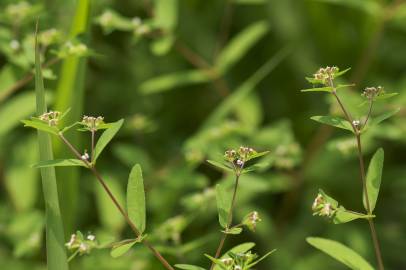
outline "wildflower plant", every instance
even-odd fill
[[[140,243],[147,247],[166,269],[173,270],[174,268],[153,244],[147,239],[146,228],[146,213],[144,185],[141,166],[137,164],[131,168],[128,181],[126,207],[122,206],[97,168],[96,163],[102,152],[117,133],[123,125],[124,119],[111,123],[105,123],[103,116],[83,116],[82,120],[73,123],[67,126],[61,120],[70,112],[46,111],[42,110],[42,114],[27,120],[22,121],[26,127],[36,128],[41,134],[48,134],[56,136],[59,140],[69,148],[75,158],[43,160],[32,166],[36,168],[69,167],[83,167],[89,170],[99,182],[134,234],[134,237],[105,245],[99,245],[94,235],[90,234],[85,237],[80,231],[75,232],[65,246],[72,254],[68,260],[72,260],[76,255],[90,254],[93,249],[111,247],[111,256],[118,257],[130,250],[135,244]],[[214,257],[206,255],[212,262],[210,269],[214,269],[215,265],[226,270],[246,270],[250,269],[259,262],[271,254],[274,250],[261,257],[251,252],[253,245],[249,243],[242,244],[223,254],[222,250],[227,236],[240,234],[244,226],[254,232],[257,225],[261,220],[257,211],[253,211],[246,215],[240,223],[233,225],[233,212],[236,202],[239,179],[244,174],[259,167],[254,160],[263,156],[269,152],[258,152],[249,147],[241,147],[236,150],[227,150],[223,158],[224,162],[208,161],[213,165],[234,173],[235,177],[234,189],[231,198],[227,189],[220,184],[216,185],[216,196],[219,219],[222,230],[222,236]],[[64,134],[73,130],[88,133],[90,138],[90,155],[86,149],[80,149],[70,141]],[[44,98],[43,86],[38,49],[36,49],[36,71],[37,93],[41,93],[42,99]],[[183,264],[178,264],[174,267],[191,270],[204,269],[199,266]]]
[[[358,219],[362,219],[368,222],[377,261],[378,269],[383,270],[384,266],[382,258],[381,250],[374,222],[375,215],[374,211],[378,197],[381,181],[384,157],[384,152],[382,148],[378,149],[371,159],[367,173],[365,167],[362,148],[362,135],[366,133],[369,127],[378,125],[381,122],[395,114],[398,110],[390,111],[378,116],[373,116],[373,104],[378,101],[389,98],[397,94],[395,93],[386,93],[381,86],[365,88],[361,95],[365,100],[360,106],[368,104],[368,108],[365,116],[355,120],[339,95],[338,90],[342,88],[346,88],[353,85],[348,85],[336,84],[336,79],[346,73],[349,69],[341,71],[336,67],[321,68],[310,78],[305,78],[311,83],[317,87],[302,90],[302,92],[326,92],[334,97],[344,117],[334,116],[313,116],[311,119],[321,123],[346,130],[352,133],[356,142],[362,188],[362,199],[365,210],[364,213],[348,210],[341,205],[334,199],[321,190],[319,192],[312,205],[313,215],[322,216],[332,220],[336,224],[346,223]],[[369,263],[354,251],[347,247],[337,242],[327,239],[310,237],[307,240],[310,244],[328,254],[353,269],[373,269]]]

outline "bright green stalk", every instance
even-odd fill
[[[70,108],[70,113],[63,119],[62,124],[67,125],[80,119],[83,111],[84,83],[87,63],[86,58],[75,56],[69,56],[63,61],[56,94],[55,110],[61,111],[65,111]],[[61,197],[65,199],[61,203],[61,208],[64,219],[65,228],[68,233],[74,230],[74,226],[76,219],[78,207],[79,181],[79,170],[76,168],[60,168],[57,170],[58,178],[58,186]],[[80,35],[85,36],[88,28],[90,11],[90,0],[77,0],[75,15],[73,19],[69,36],[71,39]],[[55,152],[57,156],[65,156],[69,155],[68,150],[61,145],[60,141],[54,141]],[[74,145],[80,145],[78,134],[65,134]]]
[[[46,212],[46,240],[47,260],[48,270],[67,270],[68,267],[64,244],[64,233],[59,206],[58,195],[55,172],[54,167],[48,167],[46,168],[41,168],[42,183]],[[37,115],[40,115],[47,111],[45,97],[44,87],[41,70],[39,50],[36,40],[35,57],[35,80]],[[53,155],[51,141],[49,134],[38,130],[38,141],[40,153],[40,160],[53,160]]]

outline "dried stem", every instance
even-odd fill
[[[235,181],[234,188],[231,205],[227,220],[227,223],[226,230],[231,226],[232,222],[233,212],[235,205],[236,198],[238,187],[240,175],[238,172],[236,175]],[[223,234],[218,247],[215,254],[214,258],[218,259],[220,255],[226,239],[227,238],[227,234],[225,233]],[[214,270],[213,269],[215,265],[213,261],[210,268],[210,270]]]
[[[120,204],[104,180],[99,172],[96,168],[94,164],[85,159],[82,159],[81,155],[77,149],[65,138],[61,132],[59,134],[60,139],[65,143],[77,158],[82,160],[91,171],[96,178],[102,186],[114,204],[126,221],[136,236],[137,237],[141,237],[141,233],[136,227],[134,223],[133,223],[124,209]],[[174,269],[161,254],[160,252],[153,247],[151,243],[150,243],[145,239],[141,242],[147,247],[162,264],[167,270],[174,270]]]

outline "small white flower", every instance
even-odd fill
[[[244,163],[242,160],[238,159],[236,162],[237,165],[241,167],[243,167]]]
[[[140,26],[142,22],[140,18],[138,17],[134,17],[132,20],[132,24],[136,27]]]
[[[71,248],[74,243],[76,240],[76,235],[74,234],[72,234],[69,242],[65,244],[68,248]]]
[[[353,120],[352,124],[356,127],[358,127],[360,125],[360,121],[358,120]]]
[[[79,251],[82,253],[85,253],[89,251],[89,246],[85,243],[81,243],[79,247]]]
[[[89,160],[90,157],[88,153],[86,151],[81,157],[82,160]]]
[[[91,234],[87,236],[87,239],[91,241],[94,241],[96,237],[94,237],[96,236]]]

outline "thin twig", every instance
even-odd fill
[[[96,178],[102,186],[114,204],[126,221],[136,236],[137,238],[142,236],[140,232],[135,225],[131,220],[128,215],[124,209],[120,204],[98,171],[93,163],[91,163],[87,160],[82,158],[78,150],[65,138],[62,133],[58,133],[60,138],[69,148],[78,159],[82,160],[91,171]],[[167,270],[175,270],[160,253],[160,252],[153,247],[151,243],[150,243],[145,239],[141,242],[147,247],[162,264]]]
[[[234,189],[232,199],[230,210],[228,214],[226,230],[231,226],[232,222],[233,214],[233,210],[235,206],[236,197],[237,193],[240,175],[241,174],[237,173],[236,176],[234,187]],[[227,233],[225,233],[223,234],[218,247],[215,254],[214,258],[217,259],[221,254],[222,249],[224,245],[225,241],[227,237]],[[215,265],[213,261],[210,268],[210,270],[214,270],[213,269]]]

